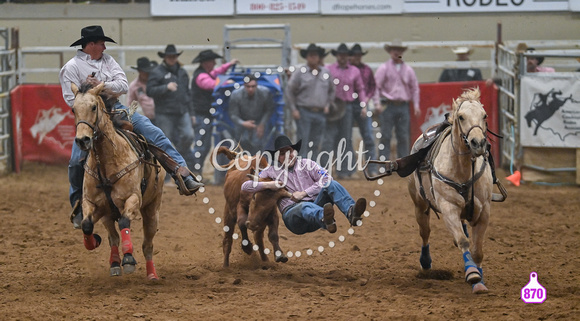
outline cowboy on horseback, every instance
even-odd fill
[[[88,26],[81,29],[81,38],[73,43],[71,47],[81,45],[82,49],[78,50],[75,56],[66,63],[60,71],[59,78],[65,102],[72,107],[74,103],[75,96],[71,88],[71,82],[80,87],[84,82],[95,86],[104,81],[105,88],[113,94],[119,96],[126,93],[128,89],[128,80],[121,66],[110,55],[102,53],[106,49],[105,42],[116,42],[105,35],[101,26]],[[159,159],[160,163],[175,180],[182,195],[192,195],[203,186],[188,169],[185,161],[162,131],[158,128],[145,116],[136,113],[129,117],[135,131],[144,136],[148,143],[158,147],[165,152],[166,159]],[[73,143],[69,169],[69,179],[70,185],[69,196],[72,207],[71,220],[75,228],[80,228],[80,223],[83,218],[81,204],[84,172],[84,164],[88,153],[80,150],[77,145]],[[123,105],[117,100],[113,106],[113,110],[127,111],[127,107]]]

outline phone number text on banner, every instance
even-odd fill
[[[301,0],[236,0],[236,13],[241,15],[246,14],[318,14],[320,10],[318,1]]]

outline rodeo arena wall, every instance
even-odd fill
[[[1,62],[2,141],[0,159],[2,172],[21,171],[24,161],[67,164],[75,132],[73,114],[63,100],[58,80],[58,70],[75,54],[76,48],[67,47],[85,25],[99,24],[118,44],[107,44],[107,50],[124,68],[131,82],[138,74],[130,68],[141,55],[159,60],[156,53],[172,42],[184,54],[179,59],[190,75],[195,66],[190,62],[200,50],[210,49],[240,60],[240,67],[256,69],[280,66],[284,68],[304,63],[297,51],[313,42],[329,50],[343,42],[350,46],[359,42],[368,53],[363,60],[374,70],[389,58],[382,46],[398,38],[408,47],[404,60],[415,69],[420,84],[421,114],[411,119],[412,141],[431,125],[442,121],[445,113],[451,110],[452,101],[466,88],[479,87],[482,93],[482,101],[489,116],[490,130],[504,137],[493,139],[493,153],[497,163],[513,172],[522,170],[523,180],[553,183],[580,184],[577,170],[580,166],[580,96],[579,92],[580,44],[580,4],[572,0],[541,2],[529,0],[507,1],[436,1],[430,2],[407,0],[327,0],[305,1],[247,0],[188,1],[152,0],[148,2],[78,4],[69,2],[23,4],[0,0]],[[481,68],[484,78],[494,82],[491,86],[485,82],[436,83],[443,68],[459,67]],[[537,48],[536,55],[547,57],[542,65],[554,67],[557,73],[546,75],[525,73],[525,53],[516,50],[521,43]],[[473,49],[470,62],[458,63],[450,49],[464,45]],[[329,55],[324,63],[335,62]]]

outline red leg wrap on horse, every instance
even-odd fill
[[[87,250],[93,250],[99,246],[99,243],[95,238],[93,234],[89,235],[84,235],[84,244]]]
[[[152,260],[148,261],[146,263],[147,276],[149,280],[153,280],[153,279],[157,280],[159,279],[156,273],[156,270],[154,264]]]
[[[131,240],[130,231],[129,227],[121,230],[122,248],[123,255],[128,253],[132,254],[133,252],[133,246]]]
[[[119,252],[118,246],[111,246],[111,250],[110,259],[109,261],[111,265],[114,262],[120,263],[121,261],[120,257]]]

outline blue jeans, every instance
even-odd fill
[[[192,149],[192,144],[194,140],[194,134],[190,116],[187,112],[181,115],[158,114],[156,115],[155,124],[163,131],[170,141],[174,143],[177,150],[184,158],[189,168],[193,168],[194,164],[194,159]]]
[[[349,209],[356,203],[346,189],[339,183],[333,180],[328,186],[323,188],[313,202],[309,201],[304,201],[292,206],[284,211],[282,217],[286,227],[292,232],[299,235],[315,231],[319,229],[327,229],[323,221],[323,208],[324,204],[329,203],[335,204],[346,217]]]
[[[299,139],[302,139],[302,145],[299,154],[302,158],[307,158],[309,152],[312,152],[311,159],[316,159],[319,153],[326,124],[326,117],[324,113],[320,112],[321,113],[312,112],[304,108],[300,108],[300,119],[296,121],[297,127],[297,134]],[[313,142],[312,148],[308,146],[310,142]]]
[[[181,166],[187,166],[184,159],[174,147],[169,139],[164,135],[163,131],[151,123],[150,119],[140,114],[136,113],[130,118],[135,132],[144,136],[148,142],[162,149]],[[82,189],[84,174],[84,164],[88,153],[83,151],[73,142],[72,147],[71,157],[69,162],[68,173],[70,185],[69,194],[70,206],[74,206],[75,202],[82,199]],[[114,106],[115,109],[127,109],[127,107],[118,102]]]
[[[213,116],[205,116],[195,115],[196,123],[193,127],[194,127],[194,132],[195,138],[193,151],[194,157],[194,166],[191,170],[196,173],[200,174],[203,170],[203,166],[206,158],[210,151],[212,147],[212,137],[213,123],[214,119]]]
[[[353,150],[352,139],[353,117],[353,102],[347,102],[345,107],[346,109],[344,117],[338,120],[331,122],[327,122],[325,134],[323,141],[323,146],[322,150],[327,152],[334,151],[334,160],[336,163],[338,176],[350,176],[355,170],[349,170],[349,167],[355,167],[356,158]],[[345,147],[344,152],[338,152],[339,146],[341,146],[341,140],[344,140]],[[325,157],[321,159],[321,163],[324,167],[328,162]]]
[[[379,119],[382,137],[381,137],[380,141],[384,148],[381,151],[379,148],[380,160],[390,160],[390,143],[392,136],[392,132],[394,127],[397,141],[397,158],[400,158],[409,155],[410,135],[410,118],[409,103],[398,105],[388,105],[388,107],[379,114]]]

